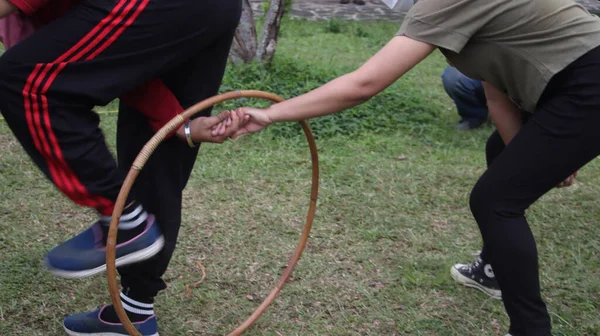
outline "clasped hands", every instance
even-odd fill
[[[200,117],[195,119],[190,122],[190,131],[192,141],[196,143],[206,142],[217,143],[222,143],[230,138],[236,138],[241,135],[261,131],[273,122],[269,117],[266,110],[245,107],[232,111],[224,111],[214,116],[208,117]],[[178,131],[179,136],[183,137],[183,131]]]

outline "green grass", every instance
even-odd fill
[[[462,134],[453,130],[457,117],[450,101],[444,94],[439,77],[446,63],[437,53],[386,92],[385,99],[370,107],[372,115],[404,114],[376,132],[350,126],[336,136],[318,119],[310,124],[323,132],[318,142],[321,162],[321,186],[317,215],[308,247],[290,282],[248,335],[505,335],[508,321],[501,303],[454,284],[447,271],[454,262],[470,262],[471,252],[480,247],[479,233],[467,207],[468,192],[484,169],[484,145],[492,127]],[[170,286],[157,299],[161,335],[224,335],[250,314],[274,285],[298,239],[308,203],[310,168],[308,151],[301,137],[288,136],[291,130],[282,128],[224,144],[204,146],[185,194],[184,224],[176,253],[165,278]],[[0,124],[0,335],[62,335],[61,322],[65,315],[91,309],[110,301],[103,276],[79,282],[53,278],[39,266],[44,252],[86,227],[95,218],[93,212],[74,206],[45,181],[20,147],[4,123]],[[527,212],[538,243],[543,293],[552,314],[555,335],[600,335],[600,252],[599,163],[595,161],[581,171],[575,186],[547,194]],[[258,68],[230,69],[222,89],[272,89],[285,96],[315,86],[318,78],[331,78],[356,68],[392,36],[398,25],[387,23],[339,23],[334,33],[328,23],[285,22],[279,52],[269,80],[235,77],[241,73],[268,73]],[[114,144],[116,115],[102,117],[102,126],[110,144]],[[196,261],[206,266],[207,280],[188,297],[184,286],[201,279]],[[309,73],[305,81],[289,82],[302,74],[285,74],[290,64]],[[355,109],[331,123],[343,128]],[[411,104],[395,106],[409,96]]]

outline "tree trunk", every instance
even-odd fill
[[[271,0],[268,12],[266,14],[265,21],[263,25],[263,31],[260,43],[258,46],[255,59],[261,62],[270,62],[272,59],[275,53],[278,40],[281,21],[285,10],[285,4],[286,0]]]
[[[281,20],[285,11],[286,0],[270,0],[269,8],[265,14],[262,36],[259,44],[257,37],[253,11],[249,0],[243,0],[243,8],[240,23],[236,31],[230,54],[230,60],[234,63],[247,63],[255,60],[261,62],[270,62],[274,56],[279,35]]]
[[[239,24],[235,33],[230,53],[230,60],[234,63],[247,63],[252,60],[253,60],[256,53],[257,45],[257,37],[253,12],[249,0],[243,0],[243,5],[240,23]]]

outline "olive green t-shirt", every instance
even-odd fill
[[[447,59],[449,63],[471,78],[487,82],[506,94],[523,109],[533,113],[542,93],[552,77],[585,53],[600,45],[600,19],[592,15],[572,0],[419,0],[406,15],[398,34],[437,46]]]

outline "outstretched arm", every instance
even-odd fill
[[[368,100],[386,88],[411,69],[431,53],[435,47],[423,42],[417,41],[405,36],[398,36],[393,39],[368,61],[354,72],[342,76],[308,93],[271,106],[267,112],[272,122],[291,121],[298,121],[332,114],[360,104]]]
[[[360,104],[368,100],[386,88],[430,54],[436,48],[432,45],[418,41],[405,36],[398,36],[393,39],[375,55],[357,70],[351,73],[341,76],[322,86],[305,94],[274,105],[265,110],[246,108],[242,109],[246,116],[251,117],[234,136],[259,131],[273,122],[292,121],[298,121],[332,114]],[[221,135],[224,130],[223,127],[218,127],[213,130],[213,136]]]

